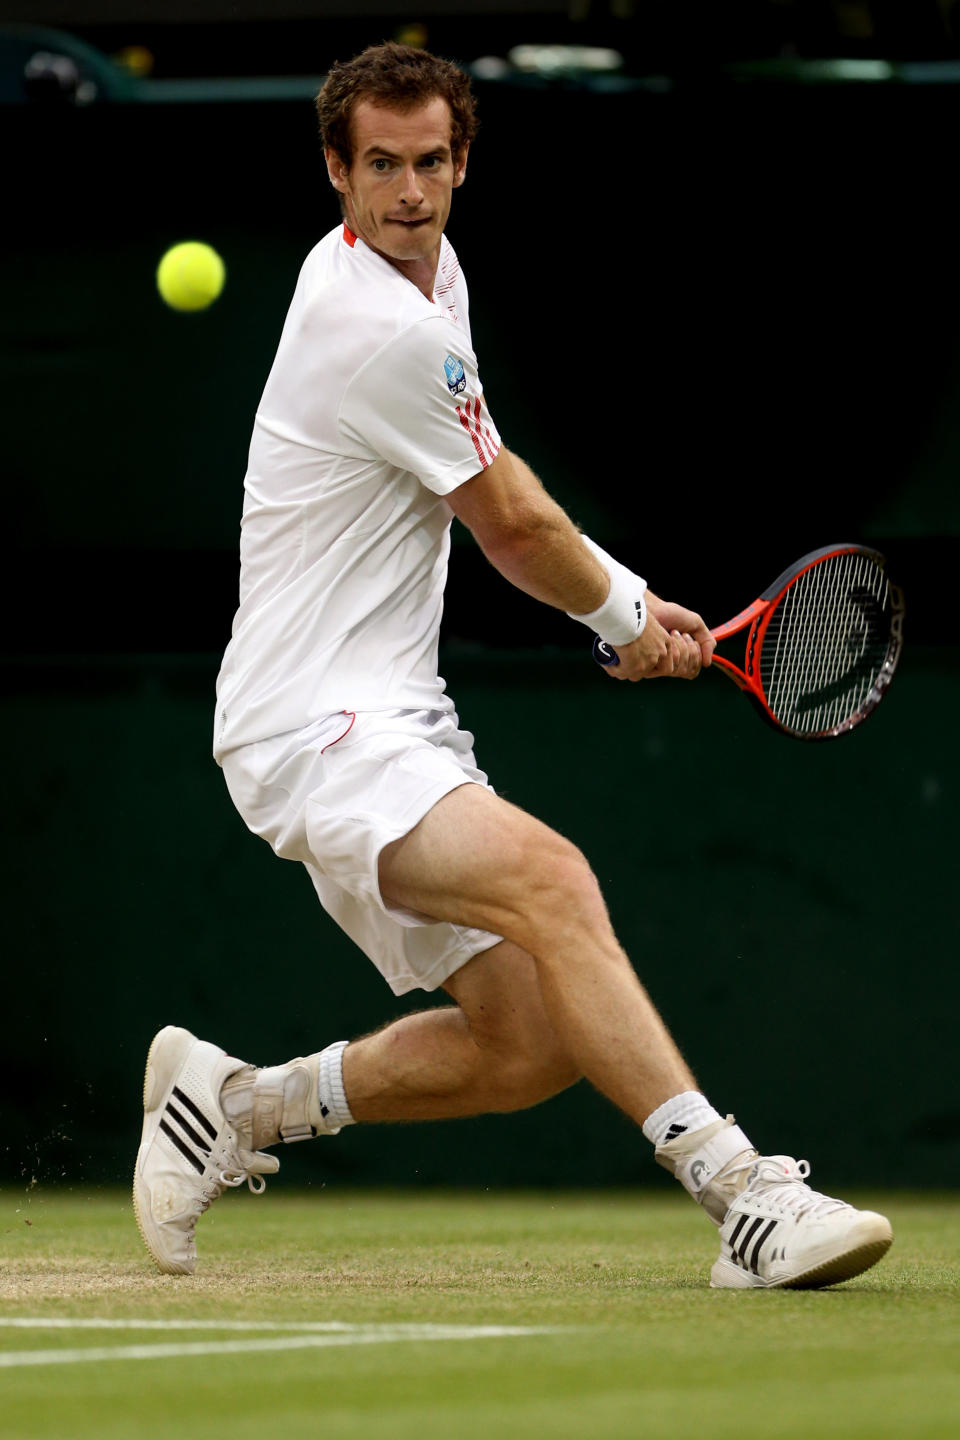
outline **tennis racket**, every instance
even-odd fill
[[[883,698],[896,670],[902,647],[904,595],[887,577],[885,557],[856,544],[837,544],[808,553],[783,572],[751,605],[711,632],[718,643],[746,630],[744,653],[741,665],[716,652],[712,661],[751,699],[764,720],[794,739],[823,740],[846,734],[870,715]],[[593,652],[597,662],[607,666],[620,663],[612,649],[595,636]]]

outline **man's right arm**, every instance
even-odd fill
[[[527,464],[503,446],[491,465],[445,496],[458,518],[468,527],[488,560],[516,587],[544,603],[576,615],[589,615],[603,604],[611,587],[608,575],[562,508],[550,497]],[[707,632],[699,616],[683,611],[690,621],[688,635],[667,633],[655,615],[664,603],[648,593],[648,620],[641,635],[627,646],[616,646],[620,661],[615,678],[638,679],[658,675],[693,675],[700,669]],[[675,618],[678,607],[670,607],[671,620]]]
[[[483,471],[445,496],[458,518],[468,527],[487,559],[516,587],[548,605],[576,613],[590,613],[602,604],[610,587],[608,577],[565,512],[548,494],[528,466],[503,445],[494,461]]]

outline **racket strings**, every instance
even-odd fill
[[[865,709],[887,657],[889,638],[889,585],[883,569],[868,555],[849,553],[832,556],[806,570],[789,586],[770,616],[760,655],[760,679],[771,711],[780,723],[797,734],[811,736],[831,732]]]

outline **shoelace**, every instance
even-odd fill
[[[805,1159],[797,1160],[786,1156],[760,1157],[736,1168],[738,1170],[749,1169],[751,1173],[745,1188],[753,1190],[763,1195],[764,1200],[782,1211],[797,1216],[819,1217],[846,1207],[845,1202],[812,1190],[805,1182],[810,1173],[810,1165]]]
[[[249,1189],[255,1195],[261,1195],[266,1189],[266,1181],[262,1173],[252,1163],[248,1166],[226,1167],[219,1172],[215,1180],[211,1179],[202,1190],[197,1215],[203,1214],[223,1192],[224,1187],[237,1188],[246,1181]],[[248,1158],[252,1162],[266,1158],[259,1156],[257,1152],[247,1152],[240,1150],[238,1158]]]
[[[223,1185],[235,1188],[243,1184],[245,1179],[251,1193],[259,1195],[266,1190],[266,1181],[262,1174],[254,1171],[241,1171],[233,1175],[228,1171],[220,1172],[219,1180]]]

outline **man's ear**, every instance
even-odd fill
[[[345,193],[348,187],[349,166],[337,152],[328,148],[323,151],[329,179],[332,186],[341,193]]]
[[[454,174],[453,185],[456,189],[464,183],[466,172],[469,147],[469,143],[466,143],[461,152],[454,156]]]

